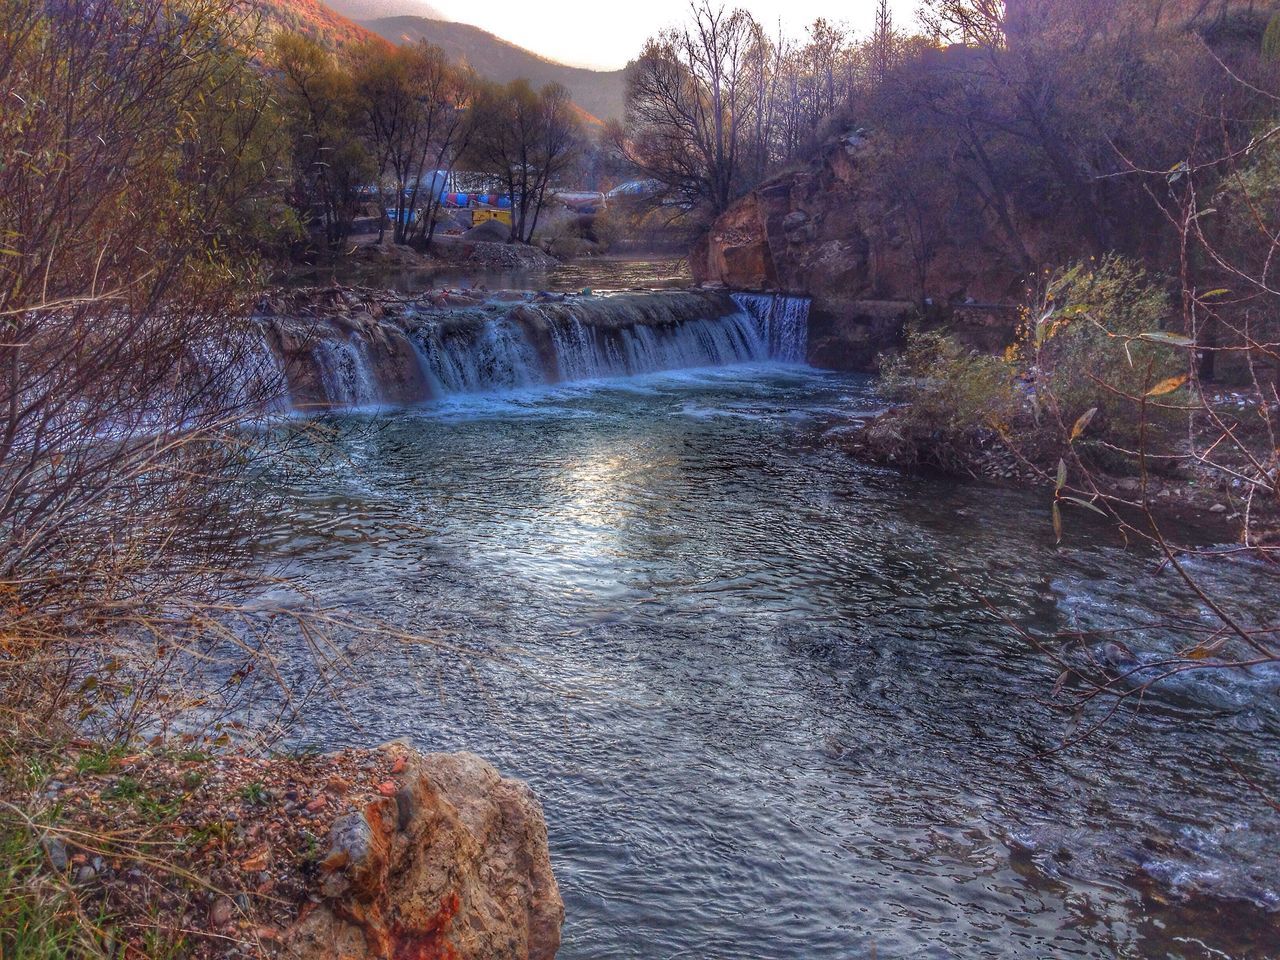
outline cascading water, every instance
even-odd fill
[[[380,403],[380,394],[366,347],[363,342],[353,337],[342,339],[319,339],[314,348],[314,358],[327,401],[332,407],[374,407]]]
[[[472,393],[531,386],[545,381],[536,352],[518,325],[506,319],[486,321],[475,330],[446,330],[434,323],[412,331],[409,338],[417,354],[428,382],[436,394]]]
[[[769,358],[788,363],[804,363],[806,358],[808,342],[808,318],[810,302],[807,298],[773,294],[739,294],[731,295],[734,302],[761,323],[768,347]]]
[[[808,299],[770,295],[735,295],[733,299],[741,311],[713,319],[690,319],[668,325],[635,325],[612,329],[588,326],[573,316],[552,323],[551,329],[560,378],[566,381],[641,374],[663,370],[773,360],[803,363],[807,347]]]
[[[692,291],[524,302],[513,308],[496,304],[482,305],[469,314],[421,315],[410,313],[393,322],[391,341],[409,342],[417,363],[407,400],[516,389],[553,381],[568,382],[638,375],[667,370],[772,361],[804,363],[807,347],[808,299],[770,294],[734,294],[731,301],[723,296]],[[384,347],[371,346],[367,333],[348,333],[332,327],[306,348],[314,378],[309,393],[331,408],[375,407],[386,397],[405,397],[403,371]]]

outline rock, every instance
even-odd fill
[[[808,214],[801,210],[795,210],[784,216],[781,222],[781,226],[784,232],[793,233],[810,222],[810,218]]]
[[[60,837],[45,837],[40,842],[52,868],[59,872],[67,870],[69,859],[65,842]]]
[[[295,960],[371,960],[389,957],[449,957],[458,960],[551,960],[558,949],[564,909],[550,865],[545,824],[540,806],[525,783],[501,777],[489,763],[471,754],[410,755],[398,796],[372,799],[362,810],[338,818],[330,831],[328,856],[322,861],[324,901],[286,933],[287,955]],[[404,745],[388,747],[402,754]]]
[[[825,144],[806,167],[780,172],[731,204],[715,221],[689,261],[698,283],[718,283],[737,290],[775,290],[811,296],[809,361],[817,366],[864,370],[874,368],[880,354],[898,349],[906,319],[917,304],[926,303],[929,323],[942,322],[964,345],[990,353],[1003,349],[1015,332],[1017,315],[1014,309],[983,304],[1014,304],[1022,297],[1023,271],[969,234],[965,218],[930,224],[926,229],[929,239],[923,263],[920,245],[903,234],[897,211],[901,198],[884,194],[867,170],[877,162],[863,138],[837,137]],[[907,304],[890,318],[878,318],[859,306],[867,302]],[[1044,229],[1045,244],[1053,245],[1054,233]]]
[[[84,885],[92,882],[96,877],[96,871],[91,865],[87,865],[80,867],[76,874],[75,880],[77,884]]]
[[[1217,503],[1210,507],[1210,513],[1219,514],[1227,512],[1227,508],[1225,504]]]
[[[209,912],[209,927],[220,930],[229,924],[235,913],[235,904],[231,899],[225,896],[218,896],[212,905]]]
[[[487,220],[480,223],[461,234],[461,239],[469,241],[482,241],[505,242],[511,234],[511,227],[497,220]]]

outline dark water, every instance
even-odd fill
[[[1065,733],[1064,719],[1042,705],[1055,671],[987,611],[989,602],[1036,630],[1102,627],[1149,619],[1155,609],[1202,616],[1173,580],[1081,519],[1055,547],[1044,498],[912,477],[852,463],[823,438],[833,416],[876,406],[868,382],[858,378],[770,366],[695,371],[498,397],[457,399],[421,410],[345,420],[358,428],[316,479],[284,491],[288,505],[272,548],[321,598],[448,641],[461,651],[406,644],[362,667],[361,686],[344,706],[315,704],[302,735],[321,746],[409,737],[426,749],[471,749],[530,782],[544,803],[567,916],[562,958],[1127,957],[1280,956],[1280,818],[1226,768],[1226,755],[1274,791],[1280,754],[1275,685],[1252,681],[1178,691],[1121,720],[1090,745],[1037,759]],[[1273,603],[1275,582],[1251,567],[1209,574],[1262,609]],[[1159,634],[1135,639],[1158,650]]]

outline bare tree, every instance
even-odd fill
[[[354,91],[348,74],[340,68],[330,53],[314,41],[295,34],[281,33],[274,40],[271,60],[276,70],[285,126],[290,136],[295,169],[293,205],[307,218],[317,220],[325,241],[331,249],[339,245],[350,232],[357,187],[369,171],[368,160],[354,132]]]
[[[746,11],[713,8],[707,0],[692,8],[693,22],[682,30],[672,30],[650,40],[630,72],[627,107],[630,134],[623,147],[629,159],[646,174],[666,186],[669,197],[718,215],[741,190],[740,150],[743,130],[748,129],[753,90],[748,73],[749,54],[758,32]]]
[[[386,208],[392,211],[394,242],[405,243],[413,236],[426,236],[426,225],[438,207],[441,186],[437,171],[451,167],[459,136],[466,128],[464,111],[469,97],[469,75],[455,67],[441,48],[422,42],[409,46],[389,49],[381,43],[371,42],[360,49],[354,59],[352,78],[360,124],[376,160]],[[425,216],[414,222],[424,190],[426,203]]]

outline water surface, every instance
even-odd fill
[[[1055,545],[1044,498],[911,476],[850,462],[826,432],[844,416],[878,407],[868,380],[773,364],[689,371],[442,401],[414,411],[335,418],[350,434],[317,476],[282,489],[287,504],[268,555],[287,564],[320,598],[459,645],[463,654],[407,644],[362,667],[361,686],[345,706],[314,704],[301,738],[326,747],[408,736],[425,749],[471,749],[530,782],[546,808],[554,865],[568,909],[562,958],[1131,957],[1277,956],[1280,819],[1224,767],[1227,754],[1270,789],[1278,787],[1276,690],[1256,682],[1159,698],[1085,747],[1041,757],[1064,736],[1065,719],[1043,706],[1055,671],[990,614],[990,603],[1036,630],[1107,627],[1165,612],[1202,616],[1175,581],[1083,519],[1073,519],[1065,545]],[[1266,609],[1275,581],[1244,566],[1210,574]],[[1158,650],[1159,632],[1138,639]]]

